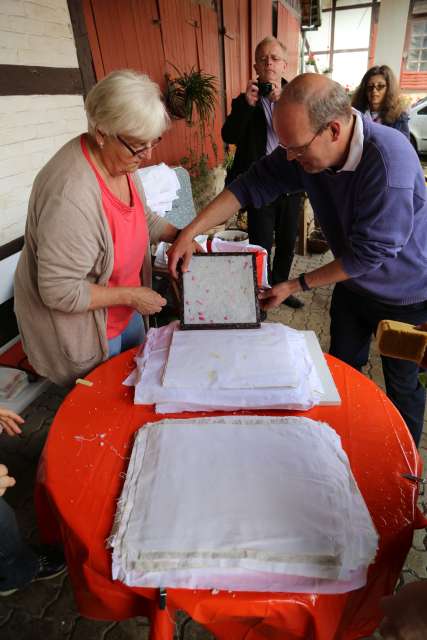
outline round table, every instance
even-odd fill
[[[342,400],[341,406],[320,406],[300,414],[329,424],[340,435],[354,474],[380,536],[380,547],[374,564],[369,568],[367,586],[347,594],[327,595],[321,594],[212,592],[204,590],[167,589],[166,599],[155,589],[131,588],[111,579],[111,552],[107,547],[117,500],[120,496],[135,431],[144,424],[164,418],[151,405],[139,406],[133,404],[133,389],[123,386],[122,382],[134,366],[134,349],[105,362],[87,376],[92,386],[76,385],[66,398],[55,416],[40,463],[36,491],[36,503],[40,529],[45,542],[63,542],[74,593],[81,615],[94,618],[118,620],[138,615],[147,615],[151,620],[150,640],[172,640],[175,610],[182,609],[207,628],[220,640],[256,640],[264,638],[286,640],[353,640],[370,634],[381,620],[380,597],[392,592],[411,544],[414,529],[426,525],[416,506],[418,485],[402,477],[402,473],[421,475],[421,461],[411,437],[399,413],[381,390],[366,377],[342,362],[330,356],[326,358]],[[287,415],[298,412],[261,411],[256,413],[267,415]],[[205,413],[185,413],[167,417],[209,415]]]

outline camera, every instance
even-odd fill
[[[258,82],[257,85],[258,85],[259,95],[263,97],[265,97],[269,95],[273,89],[273,85],[271,83],[267,82]]]

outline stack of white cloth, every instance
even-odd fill
[[[174,170],[169,167],[164,163],[156,165],[149,166],[138,170],[137,173],[142,183],[148,205],[153,211],[159,215],[164,216],[166,212],[171,210],[173,201],[178,197],[178,192],[180,185],[178,178]]]
[[[324,392],[323,387],[311,357],[303,334],[279,323],[265,323],[258,329],[246,330],[179,331],[178,322],[156,329],[149,329],[142,351],[135,357],[137,367],[123,383],[128,386],[135,386],[134,404],[155,404],[156,413],[171,413],[185,411],[256,409],[282,409],[307,410],[319,402]]]
[[[375,557],[378,538],[368,510],[352,474],[348,459],[334,430],[326,424],[299,417],[227,416],[221,417],[162,421],[145,425],[137,434],[110,541],[113,548],[112,567],[113,578],[132,586],[338,593],[362,587],[366,582],[367,567]]]

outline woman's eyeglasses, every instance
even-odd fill
[[[140,155],[156,147],[160,142],[162,138],[160,137],[153,140],[145,144],[137,149],[132,148],[122,137],[117,134],[116,137],[123,146],[130,152],[132,156]]]
[[[378,91],[382,91],[383,90],[388,86],[384,83],[375,83],[367,85],[367,90],[368,92],[372,92],[374,89]]]

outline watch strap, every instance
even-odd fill
[[[301,273],[298,277],[298,279],[302,289],[302,291],[310,291],[310,288],[306,281],[305,277],[305,273]]]

